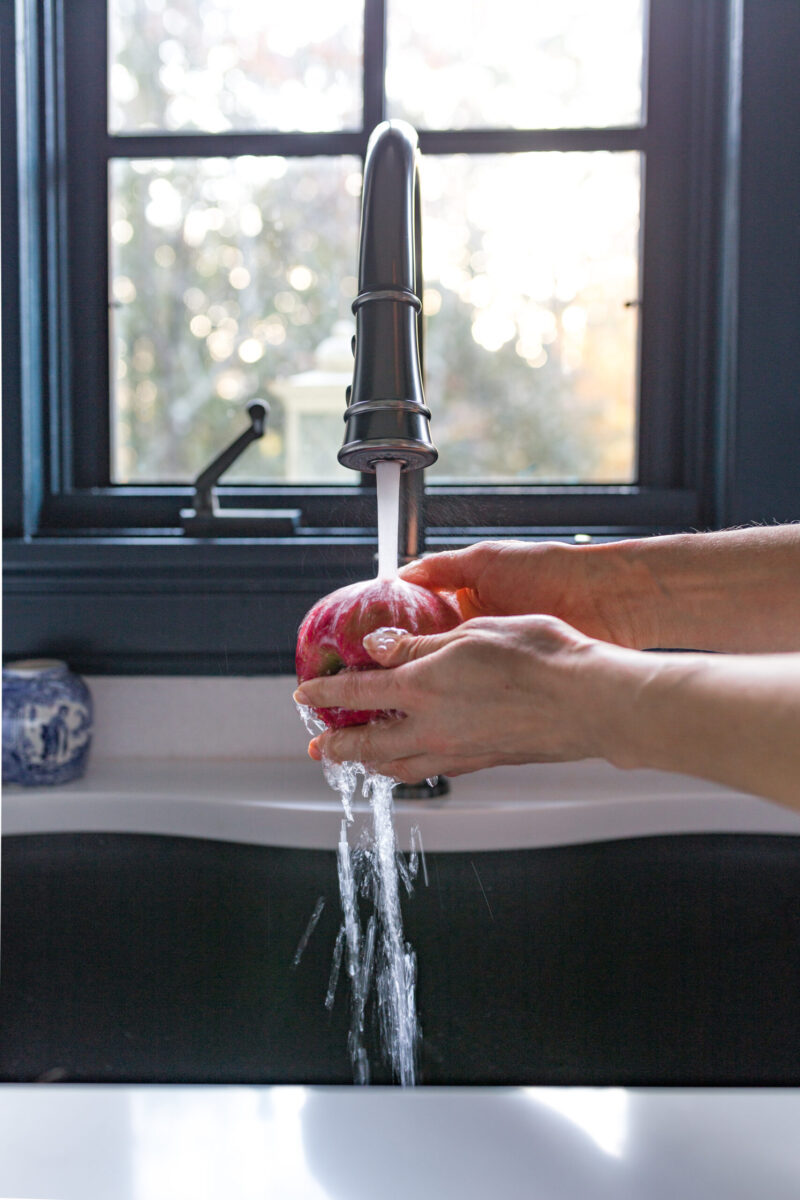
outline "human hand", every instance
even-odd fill
[[[642,648],[658,644],[654,623],[657,607],[651,576],[638,565],[634,552],[642,543],[635,541],[594,546],[573,546],[557,542],[534,543],[510,540],[482,542],[461,550],[430,555],[401,568],[401,578],[432,590],[454,592],[464,621],[476,617],[551,614],[591,637],[624,646]]]
[[[381,629],[363,639],[366,649],[383,670],[346,673],[305,681],[294,695],[298,702],[316,707],[393,710],[403,715],[359,726],[324,733],[312,740],[308,750],[313,758],[363,762],[380,773],[408,783],[438,774],[454,776],[498,764],[573,760],[602,754],[600,722],[607,713],[604,662],[608,654],[623,653],[597,643],[552,617],[476,618],[444,634],[415,637],[401,630]]]

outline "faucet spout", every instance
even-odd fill
[[[418,142],[415,130],[403,121],[386,121],[375,128],[369,141],[364,169],[359,264],[359,293],[352,305],[356,318],[354,377],[345,414],[346,432],[337,458],[345,466],[364,472],[374,472],[378,460],[400,461],[404,472],[421,470],[439,457],[431,439],[429,424],[430,413],[424,401],[420,360],[421,282],[421,230],[419,192]]]

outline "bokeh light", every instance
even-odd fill
[[[388,15],[387,90],[390,116],[405,118],[421,128],[509,127],[516,128],[598,127],[638,125],[642,117],[643,0],[471,0],[389,0]]]
[[[109,0],[109,132],[124,133],[164,130],[201,130],[214,133],[260,129],[318,131],[353,128],[360,126],[363,28],[362,0],[304,0],[293,4],[272,0]]]

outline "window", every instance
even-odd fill
[[[362,129],[360,4],[308,0],[304,5],[197,4],[192,0],[109,0],[108,87],[111,349],[111,482],[187,483],[227,438],[243,401],[268,392],[272,401],[270,431],[227,476],[245,481],[347,482],[347,473],[337,462],[343,391],[349,378],[360,167],[358,156],[239,155],[223,134],[278,129],[297,134]],[[483,153],[428,154],[422,160],[427,375],[442,455],[438,481],[633,483],[636,477],[636,397],[645,14],[641,0],[494,5],[393,1],[388,8],[384,109],[421,129],[626,128],[630,149],[559,150],[506,152],[502,133],[487,136]],[[212,158],[188,157],[196,131],[216,133],[221,152]],[[190,134],[164,154],[159,143],[166,132]],[[138,135],[140,157],[125,157],[128,135]]]
[[[426,389],[441,457],[426,487],[427,545],[460,544],[487,533],[603,535],[681,527],[708,519],[713,489],[705,474],[716,308],[714,277],[727,22],[724,7],[685,0],[542,0],[522,7],[510,0],[464,5],[416,0],[311,0],[292,6],[226,0],[19,0],[22,51],[14,61],[5,32],[14,14],[4,0],[3,72],[4,104],[4,289],[21,289],[20,328],[9,322],[5,370],[22,399],[6,416],[9,545],[6,579],[15,631],[6,648],[67,653],[82,670],[290,671],[294,631],[305,608],[324,590],[371,571],[375,518],[371,486],[338,466],[355,276],[361,162],[372,127],[387,116],[410,120],[419,130],[422,161]],[[223,503],[301,510],[293,536],[192,540],[179,526],[193,476],[242,428],[242,405],[260,395],[272,404],[269,432],[226,475]]]

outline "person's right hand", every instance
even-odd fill
[[[304,681],[295,694],[296,703],[313,707],[384,712],[382,719],[320,733],[309,745],[310,756],[321,761],[365,763],[378,773],[410,784],[437,774],[454,776],[502,764],[563,761],[599,756],[616,740],[616,729],[627,730],[632,697],[637,695],[644,656],[592,641],[551,616],[476,618],[442,634],[415,636],[396,628],[382,628],[364,637],[365,649],[381,669],[338,673]]]
[[[461,550],[433,554],[401,568],[401,578],[435,591],[454,592],[464,621],[474,617],[543,614],[553,615],[591,637],[635,649],[658,645],[653,620],[657,607],[653,602],[649,572],[642,572],[625,553],[626,543],[592,546],[572,546],[557,542],[485,541]]]

